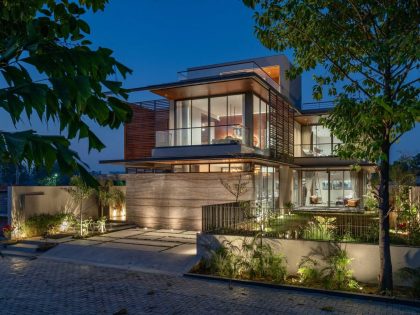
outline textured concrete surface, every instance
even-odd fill
[[[103,235],[81,240],[75,240],[59,245],[42,255],[42,257],[55,260],[82,263],[92,265],[108,266],[128,269],[132,270],[161,272],[167,274],[182,274],[190,269],[198,260],[196,253],[196,232],[181,230],[158,230],[133,228],[131,229],[108,233]]]
[[[78,264],[59,262],[44,259],[26,260],[18,258],[7,257],[0,260],[0,277],[1,281],[0,292],[0,315],[27,315],[50,314],[70,315],[111,314],[173,314],[323,314],[420,314],[420,309],[406,306],[336,297],[320,294],[316,294],[249,286],[235,285],[230,290],[228,284],[161,274],[138,272]]]

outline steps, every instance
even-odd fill
[[[43,253],[43,251],[39,251],[39,248],[45,246],[46,242],[45,241],[31,240],[25,240],[19,242],[15,244],[1,244],[0,250],[2,255],[7,256],[12,256],[33,259]]]

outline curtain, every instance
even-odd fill
[[[352,171],[350,172],[350,176],[351,182],[353,195],[352,198],[358,198],[359,185],[358,176],[358,172]]]

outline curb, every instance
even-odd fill
[[[234,283],[242,285],[262,287],[271,288],[282,290],[289,290],[308,293],[313,293],[354,299],[375,301],[380,302],[405,305],[416,307],[420,307],[420,300],[413,300],[382,296],[349,292],[341,291],[336,291],[313,288],[303,287],[290,285],[286,285],[247,280],[233,279],[216,276],[206,275],[187,272],[182,276],[192,278],[215,281],[223,282],[227,282]]]

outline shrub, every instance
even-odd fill
[[[319,216],[314,217],[314,221],[310,221],[303,231],[303,238],[310,240],[335,240],[335,228],[336,230],[335,224],[336,218],[330,218]]]
[[[358,283],[353,277],[353,271],[349,268],[352,259],[348,257],[346,250],[342,249],[338,244],[331,243],[326,250],[321,247],[319,247],[312,252],[310,256],[304,257],[299,265],[298,274],[301,283],[318,283],[329,289],[347,289],[354,290],[360,288]],[[319,257],[322,261],[323,268],[320,268],[320,263],[314,257]]]
[[[27,237],[38,236],[49,234],[55,234],[59,232],[62,225],[65,221],[67,223],[67,227],[70,227],[74,225],[75,219],[72,214],[62,213],[55,214],[39,214],[32,216],[25,220],[23,227],[24,232]]]
[[[210,273],[225,277],[249,279],[261,279],[276,282],[283,282],[286,275],[286,261],[283,255],[278,254],[274,254],[270,246],[258,241],[255,236],[251,242],[244,240],[241,246],[236,246],[233,241],[225,241],[220,248],[212,252],[211,258],[206,262],[206,266]]]
[[[312,284],[320,282],[321,276],[321,274],[319,270],[319,265],[318,261],[307,256],[304,256],[299,264],[297,274],[298,272],[299,279],[301,283],[308,284]]]

